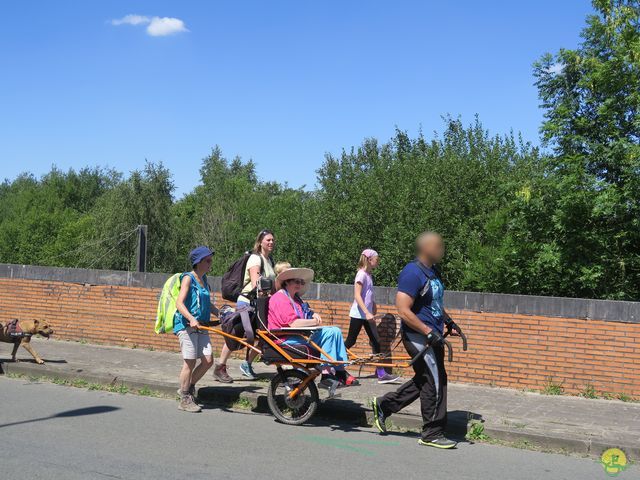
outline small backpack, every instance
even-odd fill
[[[174,317],[177,310],[176,302],[180,291],[181,283],[181,277],[184,273],[176,273],[167,279],[163,286],[158,303],[156,320],[155,325],[155,331],[157,334],[168,333],[172,333],[174,325]]]
[[[236,302],[242,291],[245,286],[245,282],[244,281],[247,263],[250,256],[254,253],[247,251],[229,267],[222,277],[221,284],[221,295],[226,301]],[[261,265],[260,272],[264,273],[264,261],[262,256],[260,254]],[[273,264],[273,262],[270,257],[269,261]]]
[[[227,333],[236,337],[245,337],[248,344],[254,344],[255,334],[254,332],[256,328],[254,317],[254,308],[249,306],[243,306],[235,309],[225,305],[220,310],[220,326],[222,331]],[[233,351],[243,348],[242,344],[230,337],[225,336],[224,340],[228,348]]]

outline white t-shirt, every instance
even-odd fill
[[[261,254],[251,254],[247,262],[244,277],[244,286],[238,299],[238,301],[249,303],[249,299],[243,295],[250,293],[254,288],[251,282],[250,269],[254,267],[261,267],[261,258],[263,267],[262,274],[263,277],[275,280],[276,275],[272,264],[269,258],[265,257]]]

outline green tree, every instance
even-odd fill
[[[472,289],[517,288],[520,274],[513,281],[513,259],[502,254],[509,231],[509,206],[518,200],[517,193],[530,184],[530,177],[541,168],[536,149],[511,137],[490,137],[478,120],[466,129],[459,120],[447,118],[445,131],[441,138],[426,141],[422,135],[411,140],[405,132],[398,131],[391,142],[381,146],[373,139],[365,141],[361,147],[337,158],[328,156],[318,174],[320,189],[318,193],[319,205],[316,219],[318,248],[323,254],[314,261],[323,280],[342,282],[351,282],[360,250],[370,245],[381,253],[382,261],[376,276],[378,283],[393,285],[400,269],[413,255],[413,241],[422,230],[436,230],[443,234],[447,243],[447,255],[444,271],[449,287]]]
[[[640,6],[636,0],[597,0],[593,2],[596,13],[588,17],[581,45],[575,50],[562,49],[556,55],[546,54],[533,68],[546,117],[541,129],[544,141],[553,148],[554,155],[549,160],[548,174],[554,177],[556,204],[548,218],[553,227],[546,248],[561,267],[563,280],[558,283],[557,294],[627,299],[639,299],[640,293]]]
[[[38,179],[29,174],[22,174],[12,182],[5,181],[0,187],[0,261],[16,263],[69,266],[77,266],[76,250],[82,245],[84,239],[92,235],[92,227],[88,221],[88,213],[93,207],[98,198],[116,183],[117,176],[114,172],[86,168],[77,172],[73,170],[62,172],[54,166],[49,173]]]
[[[129,270],[135,267],[136,243],[135,229],[139,225],[148,225],[147,271],[166,271],[174,268],[177,249],[175,234],[175,221],[172,213],[174,185],[169,171],[161,164],[147,163],[142,171],[134,170],[127,179],[120,181],[100,197],[91,211],[92,237],[84,239],[87,244],[96,244],[78,255],[82,267]]]
[[[200,171],[201,184],[196,187],[193,193],[180,202],[185,204],[180,209],[183,215],[188,214],[189,218],[180,233],[180,249],[185,257],[189,250],[199,244],[209,245],[217,252],[214,257],[213,272],[220,273],[237,257],[252,247],[252,238],[262,227],[257,227],[262,210],[266,207],[260,205],[256,197],[256,187],[259,183],[255,171],[255,165],[250,161],[245,163],[238,156],[229,162],[224,156],[220,148],[216,146],[208,157],[203,159]]]
[[[291,189],[287,185],[276,182],[264,182],[258,179],[255,170],[255,164],[251,161],[244,161],[239,157],[229,160],[225,158],[220,148],[216,146],[208,157],[203,159],[200,171],[201,184],[174,205],[174,215],[176,223],[178,260],[176,265],[185,268],[183,260],[190,249],[199,244],[204,244],[213,248],[216,253],[212,267],[213,274],[220,274],[244,252],[251,249],[257,233],[265,228],[274,229],[277,239],[277,259],[287,259],[293,263],[301,261],[305,235],[301,235],[301,222],[305,217],[301,213],[306,207],[307,194],[301,190]]]
[[[256,233],[266,227],[275,230],[277,242],[276,259],[314,268],[318,282],[351,282],[359,252],[366,247],[376,248],[383,258],[375,277],[378,285],[394,285],[398,272],[412,256],[414,239],[423,230],[436,230],[444,235],[448,249],[443,269],[449,289],[624,299],[640,299],[640,7],[637,0],[595,0],[596,13],[588,18],[579,48],[544,55],[533,67],[545,117],[541,130],[547,154],[512,134],[492,137],[477,120],[467,127],[455,118],[445,117],[443,132],[427,139],[421,133],[414,139],[399,129],[386,144],[372,138],[339,155],[327,155],[317,173],[318,187],[312,191],[291,188],[285,183],[260,181],[253,162],[236,157],[228,161],[218,146],[202,161],[199,186],[176,202],[170,171],[152,162],[128,175],[97,169],[61,172],[55,168],[40,179],[28,174],[0,184],[0,261],[7,262],[132,270],[135,256],[135,226],[149,225],[148,268],[152,271],[176,271],[188,268],[187,251],[201,243],[215,248],[213,274],[220,274],[253,243]]]

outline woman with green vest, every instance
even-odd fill
[[[201,412],[201,407],[195,402],[196,384],[213,364],[211,341],[208,332],[198,330],[198,326],[209,324],[211,313],[218,316],[218,309],[215,307],[212,294],[208,284],[206,274],[211,268],[213,252],[207,247],[201,246],[191,251],[189,255],[192,271],[181,275],[181,287],[176,303],[177,311],[174,318],[174,334],[179,338],[183,364],[180,374],[180,387],[179,392],[180,398],[179,409],[188,412]],[[196,366],[198,358],[201,362]]]

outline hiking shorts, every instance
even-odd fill
[[[189,328],[186,329],[179,331],[177,334],[180,344],[182,357],[186,360],[195,360],[203,356],[212,356],[212,347],[210,337],[208,333],[199,332]]]

